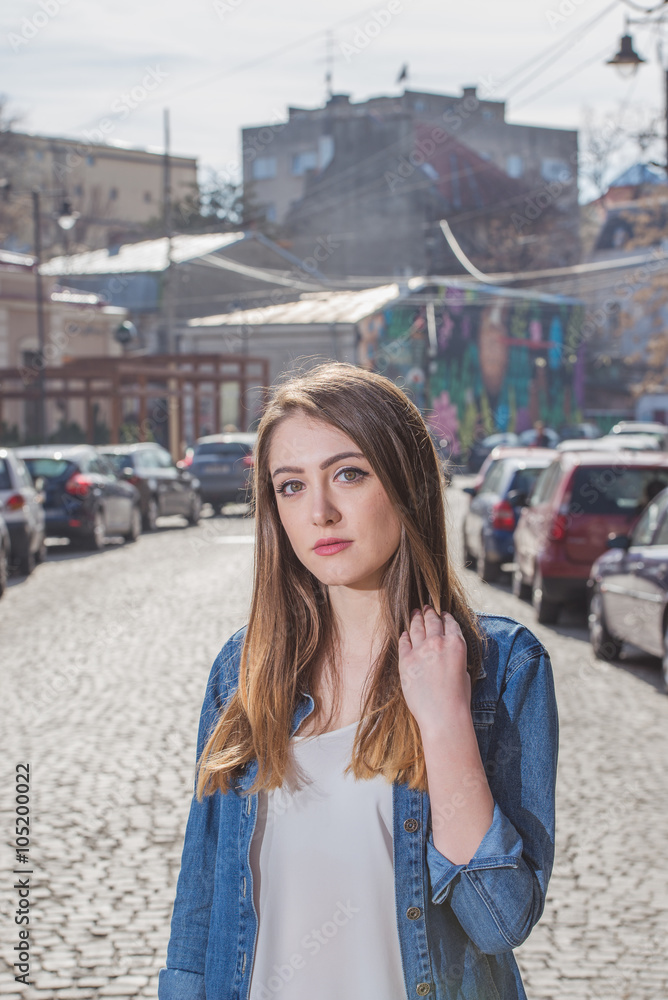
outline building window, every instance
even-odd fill
[[[318,155],[316,151],[306,151],[293,155],[291,171],[294,176],[302,176],[306,171],[317,168],[318,164]]]
[[[256,158],[253,162],[252,169],[253,179],[258,180],[272,179],[276,177],[277,171],[277,164],[276,157],[268,156]]]
[[[481,112],[481,116],[483,120],[488,121],[493,120],[495,117],[494,111],[489,108],[483,108]]]
[[[522,177],[524,172],[524,166],[522,157],[516,154],[512,154],[507,157],[506,162],[506,171],[509,176],[516,179]]]
[[[110,200],[115,201],[118,197],[118,189],[114,187],[113,186],[110,190],[109,195]]]
[[[268,203],[265,207],[265,217],[266,221],[271,222],[276,222],[277,216],[276,207],[274,203]]]
[[[145,203],[150,203],[152,200],[152,193],[149,191],[145,191],[144,194],[143,199]]]
[[[96,161],[95,160],[95,156],[91,155],[87,155],[86,160],[86,165],[90,166],[94,166]]]
[[[556,158],[548,158],[543,159],[541,163],[541,175],[545,181],[557,181],[565,183],[572,179],[572,173],[567,163],[563,160]]]

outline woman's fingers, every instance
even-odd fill
[[[443,622],[440,616],[436,612],[434,608],[430,606],[426,606],[424,610],[424,623],[426,636],[437,635],[442,636],[444,632]]]

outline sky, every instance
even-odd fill
[[[580,128],[588,108],[598,120],[622,107],[628,127],[652,109],[663,116],[663,81],[657,50],[656,27],[630,25],[637,51],[648,61],[630,82],[603,63],[616,51],[626,15],[639,19],[627,0],[386,0],[369,5],[353,0],[44,0],[3,0],[0,11],[0,88],[24,131],[93,139],[102,119],[109,119],[107,140],[148,148],[162,148],[164,107],[170,110],[172,151],[197,157],[201,167],[214,167],[230,177],[238,177],[241,126],[284,120],[288,105],[316,107],[324,103],[328,49],[333,71],[333,89],[358,101],[377,94],[401,93],[403,88],[459,94],[463,86],[476,84],[507,102],[507,121],[570,128]],[[615,166],[622,167],[640,157],[629,147]],[[408,64],[409,77],[405,85],[396,83],[401,66]],[[639,0],[640,6],[651,6],[657,0]],[[652,152],[661,157],[661,143]]]

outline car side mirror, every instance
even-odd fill
[[[463,488],[463,492],[472,497],[476,496],[478,491],[475,487],[471,486]]]
[[[508,503],[510,503],[512,507],[520,508],[526,506],[527,500],[527,493],[521,490],[514,490],[509,492],[506,498]]]
[[[629,536],[623,535],[615,535],[613,534],[608,537],[606,545],[607,549],[614,549],[627,550],[630,546],[631,540]]]

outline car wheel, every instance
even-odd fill
[[[0,543],[0,597],[4,592],[7,585],[9,566],[8,553],[6,547]]]
[[[213,503],[211,504],[214,514],[214,515],[219,516],[222,514],[223,505],[219,503]]]
[[[155,496],[150,496],[148,502],[146,512],[143,519],[143,526],[145,531],[153,531],[156,529],[158,513],[158,505]]]
[[[662,661],[662,669],[664,688],[665,693],[668,694],[668,621],[667,619],[664,631],[664,651]]]
[[[513,595],[517,598],[524,601],[530,601],[532,591],[530,585],[525,583],[520,568],[516,566],[512,575],[511,587]]]
[[[484,539],[481,538],[479,554],[477,558],[476,565],[478,575],[483,582],[494,582],[499,578],[500,572],[500,565],[491,561],[487,556],[484,543]]]
[[[187,517],[188,523],[193,526],[197,525],[200,519],[201,510],[202,504],[201,499],[198,494],[194,494],[192,499],[190,512]]]
[[[588,618],[588,623],[590,642],[595,655],[599,660],[612,661],[618,659],[622,646],[622,642],[616,638],[609,632],[605,619],[601,590],[596,586],[591,597]]]
[[[28,576],[34,571],[36,563],[35,553],[28,547],[24,553],[21,556],[18,563],[19,572],[23,575]]]
[[[98,507],[94,513],[92,532],[85,537],[84,543],[86,548],[92,551],[101,551],[104,547],[106,532],[102,510]]]
[[[544,595],[542,576],[540,571],[536,571],[532,588],[532,603],[537,615],[537,619],[540,624],[556,624],[558,620],[560,609],[560,605],[556,602],[547,600]]]
[[[40,545],[36,551],[35,555],[35,559],[38,564],[43,563],[47,557],[47,548],[44,536]]]
[[[141,533],[142,521],[140,509],[138,505],[133,505],[131,516],[131,522],[129,531],[124,536],[125,541],[129,543],[135,542]]]

